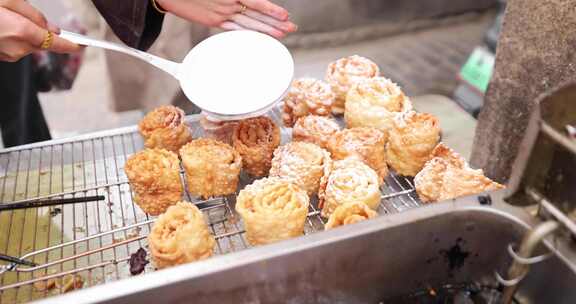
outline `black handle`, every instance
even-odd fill
[[[105,200],[105,196],[100,195],[98,196],[91,196],[72,198],[57,199],[37,200],[16,203],[0,204],[0,211],[14,210],[21,209],[43,207],[57,205],[63,205],[77,203],[97,201]]]

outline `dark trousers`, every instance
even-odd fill
[[[41,106],[38,99],[38,91],[35,84],[34,77],[33,64],[31,56],[28,56],[15,63],[4,62],[0,61],[0,128],[2,135],[3,145],[7,147],[47,140],[51,139],[49,129],[43,114]]]

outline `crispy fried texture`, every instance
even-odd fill
[[[299,118],[311,114],[322,116],[326,116],[330,115],[334,97],[330,86],[323,81],[311,78],[302,78],[294,81],[291,86],[284,99],[283,112],[282,116],[285,126],[292,127]]]
[[[351,224],[376,217],[378,213],[367,206],[366,204],[358,202],[350,202],[339,205],[330,216],[325,226],[325,230],[328,230],[337,227]]]
[[[139,122],[139,130],[145,141],[145,146],[149,148],[163,148],[170,151],[176,152],[186,143],[192,139],[190,132],[184,121],[184,112],[179,108],[172,106],[161,106],[150,112]]]
[[[347,203],[361,203],[375,210],[379,206],[381,195],[379,187],[379,177],[375,171],[361,161],[356,159],[346,159],[344,160],[334,161],[331,169],[328,174],[322,178],[326,180],[321,185],[319,194],[321,213],[322,217],[330,217],[333,212],[340,206]]]
[[[148,241],[151,257],[156,268],[160,269],[204,259],[211,257],[215,243],[215,239],[209,231],[203,213],[193,204],[186,202],[178,202],[177,204],[170,207],[164,214],[160,215],[154,224],[148,237]]]
[[[338,124],[333,119],[326,117],[313,115],[309,115],[298,119],[293,128],[292,135],[294,141],[300,141],[313,143],[325,149],[327,148],[328,139],[338,131],[340,130]]]
[[[234,135],[232,140],[234,149],[239,152],[242,158],[242,165],[244,170],[251,175],[257,177],[266,176],[270,169],[274,150],[280,145],[280,129],[270,118],[262,116],[241,121],[234,131]]]
[[[359,127],[373,127],[387,133],[393,126],[393,119],[400,113],[408,111],[412,109],[411,102],[397,85],[388,79],[383,77],[375,77],[359,81],[350,89],[347,95],[345,109],[345,120],[348,128]]]
[[[342,58],[330,63],[327,70],[325,78],[330,85],[335,96],[335,100],[331,110],[335,114],[340,114],[344,113],[345,102],[348,92],[354,84],[364,79],[379,76],[379,68],[375,63],[368,59],[357,55]]]
[[[252,184],[245,187],[238,195],[236,206],[236,210],[243,219],[247,240],[253,245],[265,244],[291,238],[302,235],[304,231],[304,226],[308,211],[309,203],[309,198],[305,190],[287,180],[275,177],[271,177],[257,180]]]
[[[293,182],[304,189],[310,195],[317,193],[319,188],[322,177],[330,167],[331,161],[329,153],[325,150],[314,144],[303,142],[291,142],[275,150],[270,172],[270,176],[274,176],[287,179]]]
[[[240,154],[229,145],[213,139],[202,138],[196,139],[182,147],[179,151],[186,174],[188,189],[192,194],[207,198],[211,197],[231,194],[235,193],[237,188],[242,162]]]
[[[435,116],[425,113],[409,112],[396,118],[394,122],[394,126],[389,133],[389,139],[386,148],[387,163],[398,173],[405,176],[414,176],[422,169],[424,165],[431,157],[431,153],[438,143],[440,136],[440,129],[438,120]]]
[[[362,128],[344,129],[333,135],[328,142],[328,149],[331,155],[334,160],[340,160],[351,157],[361,160],[377,172],[381,184],[388,173],[388,169],[386,163],[385,150],[385,146],[387,138],[384,133],[374,128]]]
[[[127,161],[124,168],[134,194],[134,200],[139,207],[145,212],[152,215],[157,215],[163,212],[169,207],[181,199],[183,190],[179,174],[179,159],[175,153],[162,149],[146,149],[131,156]]]
[[[485,177],[482,170],[470,168],[466,161],[454,151],[441,143],[432,151],[432,158],[427,162],[422,170],[416,175],[414,179],[416,190],[420,198],[424,202],[432,202],[441,201],[492,190],[504,189],[504,186]]]

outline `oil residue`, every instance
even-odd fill
[[[466,260],[470,255],[470,252],[463,250],[461,245],[463,245],[464,241],[462,238],[458,238],[455,244],[447,250],[441,250],[440,253],[444,257],[448,264],[451,271],[460,269],[464,264]]]

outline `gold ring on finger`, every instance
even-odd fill
[[[243,4],[241,4],[240,11],[240,12],[238,13],[243,14],[246,12],[247,8],[247,6]]]
[[[53,33],[49,31],[46,31],[46,35],[41,45],[41,49],[48,49],[52,46],[54,38]]]

